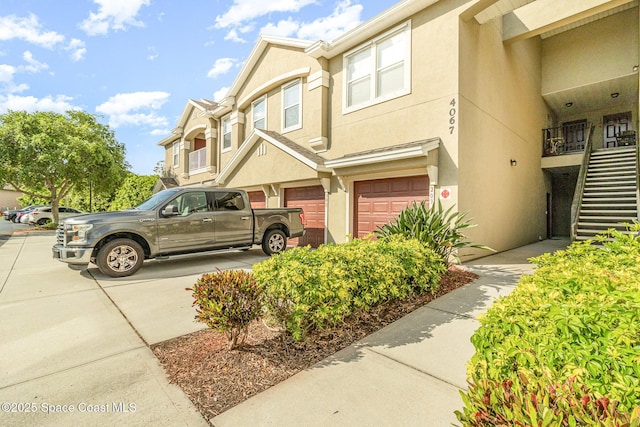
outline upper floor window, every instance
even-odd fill
[[[283,121],[282,125],[283,131],[288,131],[300,128],[302,120],[301,95],[301,83],[299,79],[286,85],[282,89]]]
[[[344,72],[345,78],[344,97],[345,113],[410,93],[411,34],[409,21],[383,35],[344,55]]]
[[[175,141],[177,142],[174,142],[172,147],[173,155],[173,167],[176,168],[179,166],[179,145],[180,147],[179,141]]]
[[[227,151],[231,149],[231,122],[230,117],[226,117],[222,119],[222,152]]]
[[[266,118],[267,110],[266,103],[266,96],[252,103],[253,123],[253,129],[266,129]]]

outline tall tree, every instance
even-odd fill
[[[49,201],[52,207],[54,222],[58,222],[58,203],[75,188],[88,188],[91,183],[95,192],[111,192],[125,177],[129,166],[126,162],[124,145],[116,141],[113,131],[107,126],[99,123],[94,115],[79,111],[69,111],[64,114],[49,112],[38,112],[10,111],[0,116],[0,184],[9,184],[15,189],[33,197],[41,198]]]

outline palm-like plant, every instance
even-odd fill
[[[457,250],[464,248],[474,248],[492,251],[494,250],[484,245],[477,245],[468,241],[462,230],[477,226],[466,219],[466,213],[453,212],[453,205],[444,211],[440,201],[428,209],[425,201],[418,202],[414,201],[387,224],[380,226],[374,233],[379,239],[392,235],[401,235],[407,238],[414,238],[441,255],[445,264],[449,264],[452,259],[459,261]]]

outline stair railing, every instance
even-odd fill
[[[640,146],[637,140],[635,144],[636,164],[636,174],[635,172],[636,178],[636,209],[637,221],[640,222],[640,205],[639,207],[640,201]]]
[[[583,195],[592,149],[592,137],[595,129],[595,125],[590,125],[590,128],[587,140],[585,144],[584,156],[578,177],[571,207],[571,223],[570,236],[572,241],[576,239],[577,233],[579,217],[579,213]]]

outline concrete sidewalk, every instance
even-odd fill
[[[480,276],[473,282],[438,299],[350,347],[339,352],[317,365],[279,384],[214,418],[211,422],[217,427],[246,426],[407,426],[449,426],[457,421],[453,411],[463,408],[459,392],[466,389],[466,362],[473,356],[474,349],[469,339],[478,326],[477,316],[486,310],[496,298],[510,294],[522,274],[530,274],[534,267],[526,261],[530,257],[564,248],[569,244],[568,240],[548,240],[469,262],[464,267]]]
[[[0,249],[0,425],[22,426],[115,425],[199,426],[207,424],[181,390],[170,382],[148,346],[204,327],[195,323],[191,295],[186,291],[202,273],[227,268],[249,268],[266,257],[258,250],[199,256],[163,262],[147,262],[134,277],[118,279],[103,277],[95,267],[80,273],[51,258],[52,233],[15,234]],[[474,351],[469,338],[478,325],[475,319],[498,297],[510,293],[521,274],[533,271],[526,258],[567,246],[567,240],[549,240],[470,262],[464,266],[480,275],[478,280],[437,300],[311,368],[225,412],[213,420],[214,426],[402,426],[421,425],[446,426],[456,421],[453,411],[462,408],[458,391],[465,388],[465,364]]]
[[[55,237],[53,233],[31,232],[15,234],[0,247],[0,406],[0,426],[135,425],[144,426],[204,426],[208,425],[179,387],[169,383],[167,376],[148,345],[198,330],[205,326],[195,322],[191,295],[184,288],[191,286],[202,273],[220,268],[250,268],[255,261],[266,258],[257,251],[148,263],[134,277],[121,279],[106,278],[95,267],[81,272],[71,270],[63,263],[53,260],[51,250]]]

